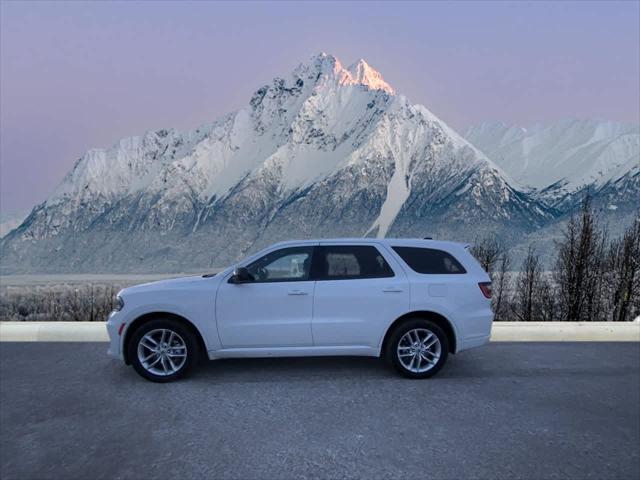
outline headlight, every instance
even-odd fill
[[[122,298],[118,295],[116,295],[114,299],[113,309],[114,311],[118,311],[122,310],[124,306],[124,302]]]

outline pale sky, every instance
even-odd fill
[[[482,2],[301,2],[91,2],[4,2],[0,3],[0,212],[27,210],[46,199],[75,161],[89,148],[110,146],[121,138],[164,127],[191,129],[243,106],[258,87],[291,71],[300,62],[321,51],[331,53],[347,64],[364,57],[397,91],[422,104],[459,131],[476,122],[498,120],[521,125],[572,117],[640,123],[640,2]]]

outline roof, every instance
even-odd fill
[[[413,246],[439,248],[456,247],[464,247],[468,245],[467,243],[450,241],[428,239],[410,238],[377,238],[351,237],[349,238],[336,238],[316,239],[292,240],[279,242],[273,245],[276,246],[299,245],[308,245],[320,243],[379,244],[385,244],[391,246]]]

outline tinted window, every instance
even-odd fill
[[[309,276],[313,247],[294,247],[277,250],[269,253],[247,266],[247,269],[256,282],[283,281],[300,281],[307,280]]]
[[[462,265],[451,255],[444,251],[433,249],[414,247],[393,247],[394,251],[399,254],[406,264],[413,270],[418,273],[425,274],[461,274],[466,272]]]
[[[333,280],[367,278],[393,277],[394,273],[380,252],[374,246],[323,246],[317,248],[313,267],[312,278],[319,280]]]

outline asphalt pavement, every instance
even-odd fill
[[[203,365],[189,378],[173,384],[153,384],[142,379],[130,368],[106,356],[106,343],[0,343],[0,479],[93,479],[104,478],[149,479],[232,478],[242,479],[311,478],[407,478],[640,479],[640,343],[500,343],[452,356],[437,377],[429,380],[410,380],[399,377],[379,360],[364,358],[334,358],[221,360]]]

